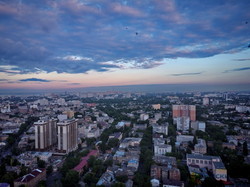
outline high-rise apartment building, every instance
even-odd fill
[[[58,151],[64,153],[68,153],[72,151],[77,149],[78,141],[77,143],[78,138],[77,125],[77,120],[75,119],[71,119],[73,120],[67,120],[57,123],[58,142]]]
[[[189,117],[191,121],[196,121],[196,106],[194,105],[174,105],[172,106],[173,114],[173,118],[184,117]]]
[[[40,120],[34,123],[35,129],[35,149],[38,150],[43,151],[48,149],[55,145],[57,140],[56,127],[56,120],[54,119],[50,119],[52,120],[45,120],[47,121],[41,120]]]

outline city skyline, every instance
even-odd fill
[[[248,9],[250,2],[246,0],[238,1],[206,1],[202,3],[198,1],[163,1],[159,0],[151,1],[121,1],[101,0],[89,1],[72,0],[52,1],[48,0],[39,2],[18,0],[14,1],[0,1],[0,78],[1,90],[24,89],[48,89],[46,90],[107,86],[143,85],[150,84],[187,85],[191,84],[200,85],[225,85],[235,87],[244,85],[245,90],[250,84],[249,80],[250,64],[250,14]]]

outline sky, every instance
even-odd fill
[[[169,84],[201,84],[250,85],[250,0],[170,0],[23,0],[0,0],[0,91],[4,89],[64,89],[105,86],[124,85]]]

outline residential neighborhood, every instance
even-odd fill
[[[101,93],[75,93],[53,94],[34,96],[0,96],[0,103],[0,147],[1,151],[0,186],[37,186],[41,187],[48,186],[123,186],[130,187],[134,186],[173,187],[196,186],[249,186],[250,175],[250,93],[207,93],[203,92],[185,93],[137,93],[103,92]]]

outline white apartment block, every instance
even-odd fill
[[[78,143],[78,139],[77,124],[77,120],[75,119],[71,120],[66,120],[62,122],[57,123],[58,141],[58,151],[64,153],[68,153],[72,151],[77,149]]]
[[[177,130],[186,131],[190,130],[189,129],[190,123],[190,118],[188,117],[178,117],[174,119],[176,122],[177,126]]]
[[[34,123],[35,129],[35,149],[42,151],[43,151],[49,148],[55,144],[56,144],[57,139],[56,126],[56,120],[52,119],[53,120],[43,121],[45,120],[40,120]]]

